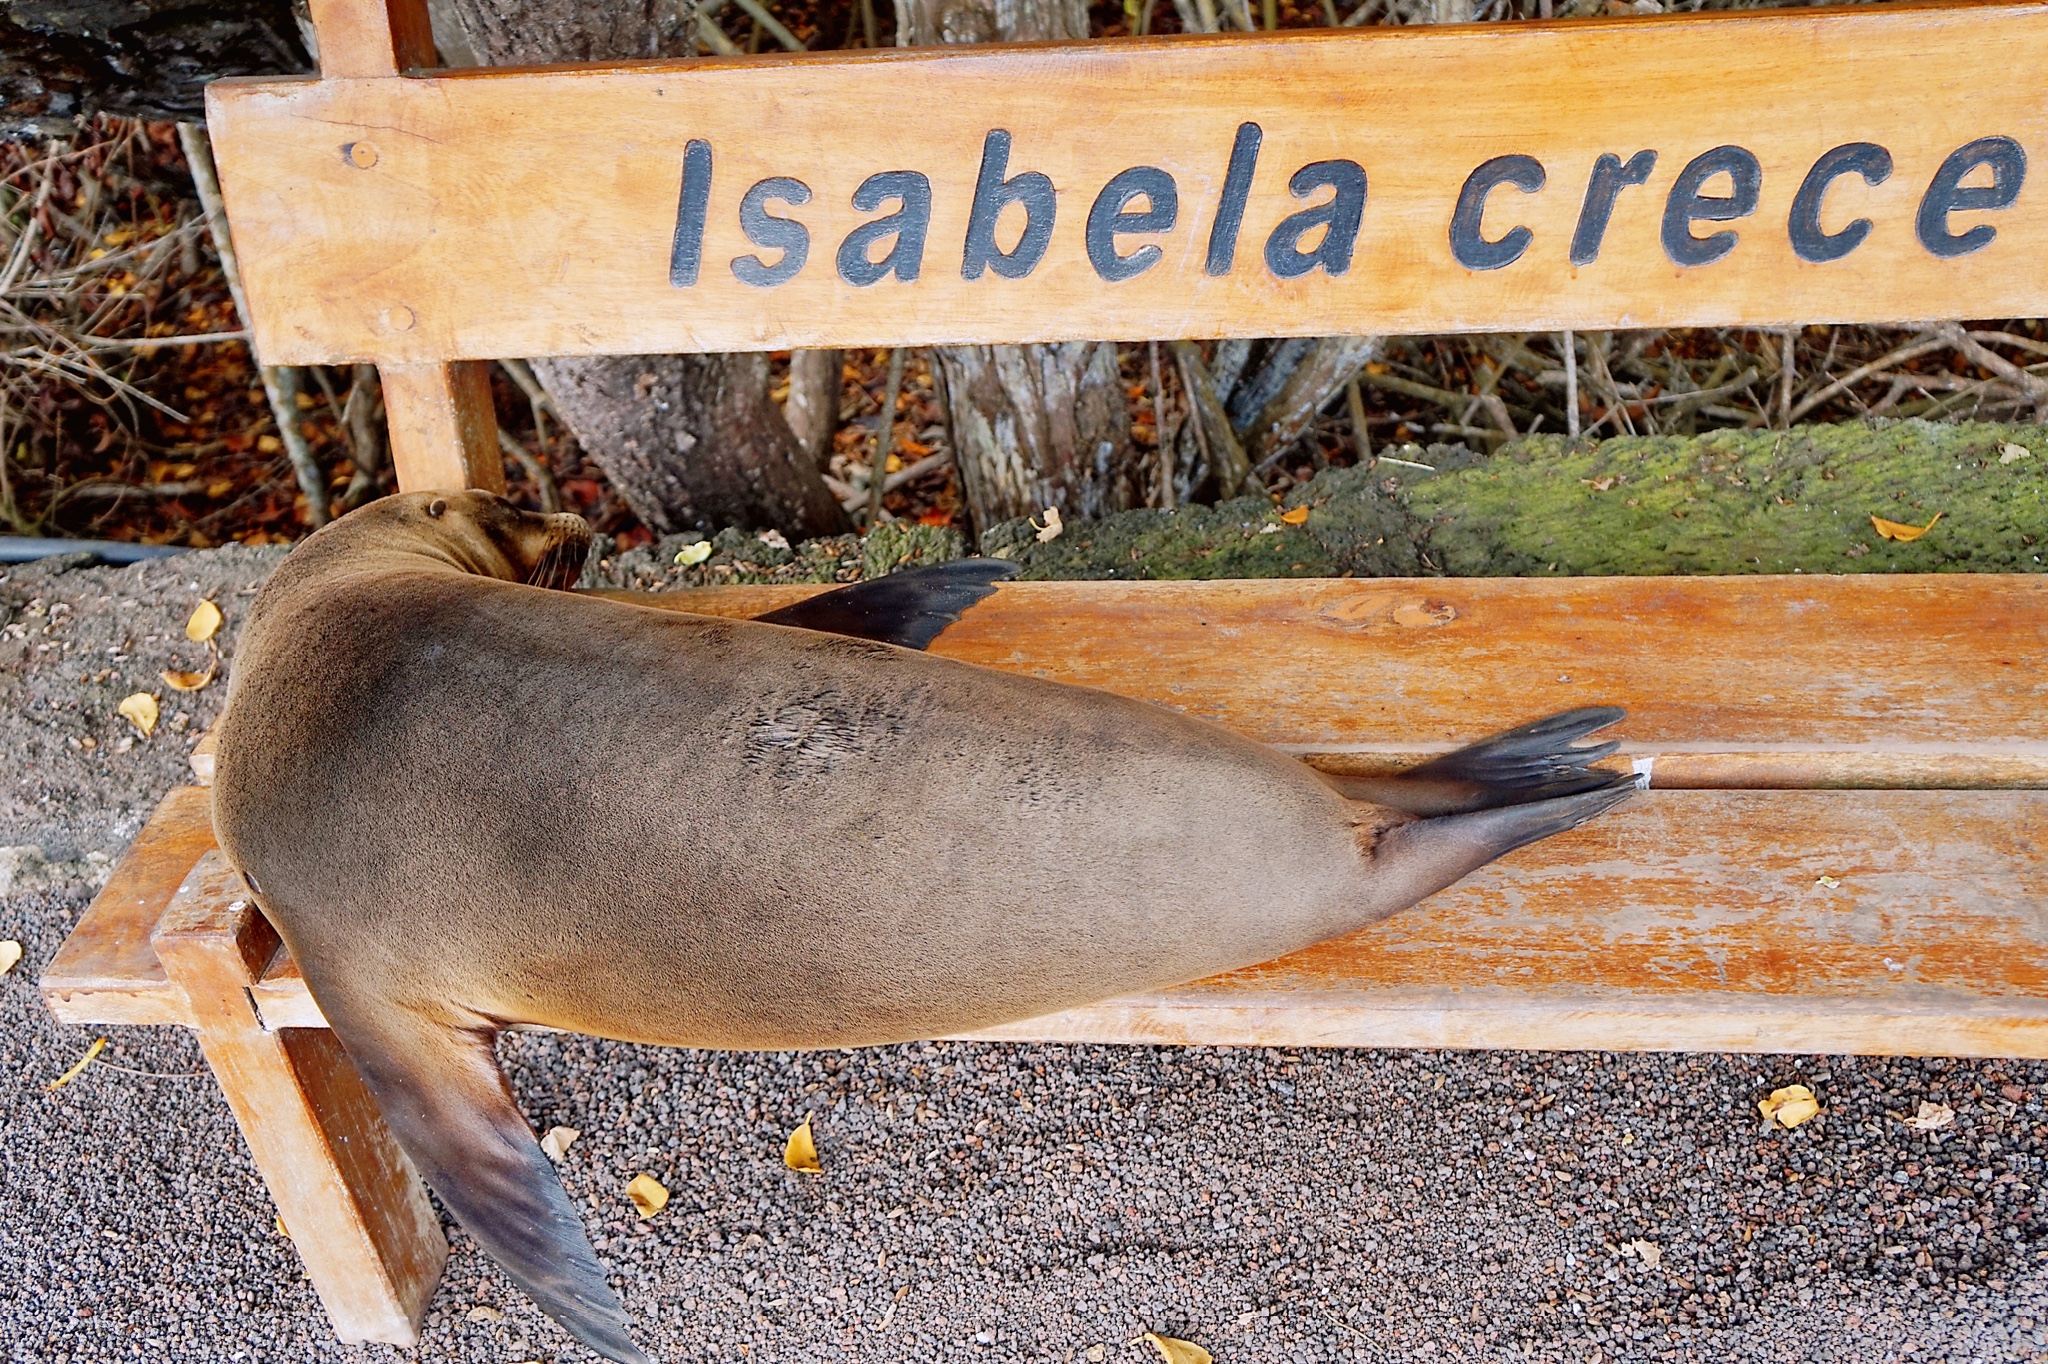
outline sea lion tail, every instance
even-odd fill
[[[1592,766],[1618,749],[1615,741],[1580,746],[1579,741],[1623,719],[1626,712],[1618,707],[1586,707],[1550,716],[1516,727],[1392,776],[1332,778],[1345,795],[1425,816],[1449,815],[1545,801],[1609,787],[1615,774]]]
[[[1562,797],[1457,814],[1413,820],[1390,827],[1380,826],[1369,855],[1376,871],[1371,888],[1381,916],[1413,905],[1508,852],[1582,824],[1628,800],[1639,788],[1631,774],[1603,774],[1601,786]]]
[[[377,1100],[388,1127],[436,1194],[497,1264],[571,1335],[616,1364],[650,1364],[630,1336],[628,1319],[549,1160],[518,1110],[493,1049],[497,1028],[473,1016],[465,1019],[383,1002],[345,1003],[316,990],[333,1028]]]

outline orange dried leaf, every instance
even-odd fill
[[[1210,1352],[1203,1347],[1188,1341],[1147,1332],[1142,1338],[1157,1350],[1166,1364],[1213,1364],[1213,1358]]]
[[[1791,1085],[1775,1090],[1768,1099],[1759,1102],[1758,1107],[1765,1120],[1789,1129],[1799,1126],[1819,1113],[1820,1107],[1811,1090],[1803,1085]]]
[[[1937,513],[1926,525],[1917,527],[1906,524],[1891,521],[1872,515],[1870,519],[1880,537],[1900,542],[1909,542],[1919,538],[1930,530],[1941,518],[1944,513]]]
[[[1298,526],[1305,523],[1309,515],[1309,507],[1301,506],[1279,513],[1279,520],[1287,525]]]
[[[204,672],[192,672],[172,670],[160,671],[160,679],[173,690],[181,692],[193,692],[205,688],[215,677],[218,658],[210,662]]]
[[[222,613],[216,604],[209,600],[202,600],[189,617],[185,630],[188,639],[201,644],[212,639],[221,627],[223,620]]]
[[[139,692],[127,696],[118,705],[118,713],[135,725],[146,739],[152,735],[160,714],[158,701],[153,695],[145,692]]]
[[[642,1220],[650,1219],[663,1210],[669,1200],[669,1191],[661,1183],[645,1173],[640,1173],[628,1184],[626,1192]]]
[[[808,1116],[790,1135],[785,1146],[784,1158],[786,1166],[795,1171],[810,1173],[822,1173],[822,1168],[815,1143],[811,1120]]]

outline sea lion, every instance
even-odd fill
[[[1525,727],[1399,778],[1357,784],[1359,801],[1297,760],[1213,725],[1125,698],[944,660],[885,639],[921,644],[1005,570],[983,562],[900,583],[862,585],[777,614],[789,624],[705,618],[567,592],[590,538],[578,517],[533,515],[485,493],[388,497],[320,529],[289,556],[260,594],[241,638],[218,746],[214,825],[405,1150],[483,1248],[573,1335],[616,1362],[643,1361],[577,1216],[509,1093],[492,1048],[501,1028],[532,1024],[638,1042],[722,1048],[848,1047],[952,1034],[1256,963],[1384,919],[1510,849],[1576,825],[1627,797],[1632,781],[1587,766],[1614,746],[1571,746],[1621,713],[1591,709]]]

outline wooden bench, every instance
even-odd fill
[[[1162,337],[1848,322],[2048,313],[2048,215],[2023,211],[2027,158],[2048,163],[2048,7],[1992,5],[1726,15],[571,68],[436,73],[422,0],[312,0],[320,79],[217,84],[208,112],[260,354],[267,364],[378,363],[402,487],[503,486],[484,365],[494,357]],[[2048,651],[2048,578],[1719,579],[1006,585],[937,642],[937,652],[1177,705],[1335,769],[1382,770],[1545,712],[1595,702],[1629,706],[1625,753],[1651,788],[1614,816],[1510,856],[1380,929],[1229,976],[995,1030],[1004,1039],[1186,1043],[1731,1049],[2048,1056],[2048,735],[2037,668]],[[169,795],[41,981],[60,1020],[194,1027],[341,1338],[411,1343],[446,1250],[429,1205],[298,975],[213,848],[203,786]],[[787,601],[794,589],[736,588],[669,596],[673,608],[749,616]],[[1157,138],[1132,167],[1129,138],[1086,135],[1106,107]]]
[[[1535,714],[1595,699],[1629,706],[1622,760],[1650,774],[1651,790],[1608,818],[1517,852],[1384,926],[1243,972],[990,1031],[1001,1040],[1215,1044],[1732,1050],[2048,1057],[2048,734],[2033,668],[2048,652],[2048,578],[1942,577],[1350,581],[1005,585],[937,640],[935,653],[1141,697],[1224,723],[1332,770],[1384,771]],[[213,848],[206,789],[193,785],[169,795],[41,979],[52,1012],[72,1023],[173,1023],[195,1028],[342,1338],[408,1341],[445,1252],[422,1193],[277,940]],[[818,589],[737,587],[652,599],[682,610],[751,616]]]

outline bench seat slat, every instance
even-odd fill
[[[1518,851],[1383,925],[1262,965],[1184,986],[976,1033],[1007,1040],[1196,1044],[1571,1048],[2048,1056],[2048,792],[1652,792],[1586,827]],[[271,1027],[323,1025],[294,964],[280,955],[254,991]]]
[[[1652,792],[1588,827],[1518,852],[1383,926],[1254,968],[1151,996],[1122,1000],[988,1031],[988,1038],[1169,1043],[1769,1050],[2048,1057],[2048,792]],[[42,982],[53,1009],[67,1023],[187,1023],[185,1002],[131,935],[111,930],[114,908],[164,905],[208,839],[192,826],[205,792],[189,787],[167,799],[136,863],[118,868],[108,911],[90,913]],[[325,1026],[294,964],[280,951],[251,991],[270,1027]]]
[[[1383,771],[1543,714],[1594,703],[1626,706],[1623,755],[1654,760],[1654,784],[1665,787],[2048,787],[2048,721],[2032,661],[2048,655],[2048,575],[1868,575],[1856,577],[1276,580],[1185,582],[1038,582],[1006,584],[938,638],[933,654],[1131,695],[1183,710],[1339,770]],[[818,587],[740,586],[640,595],[633,600],[674,610],[747,617],[797,601]]]

